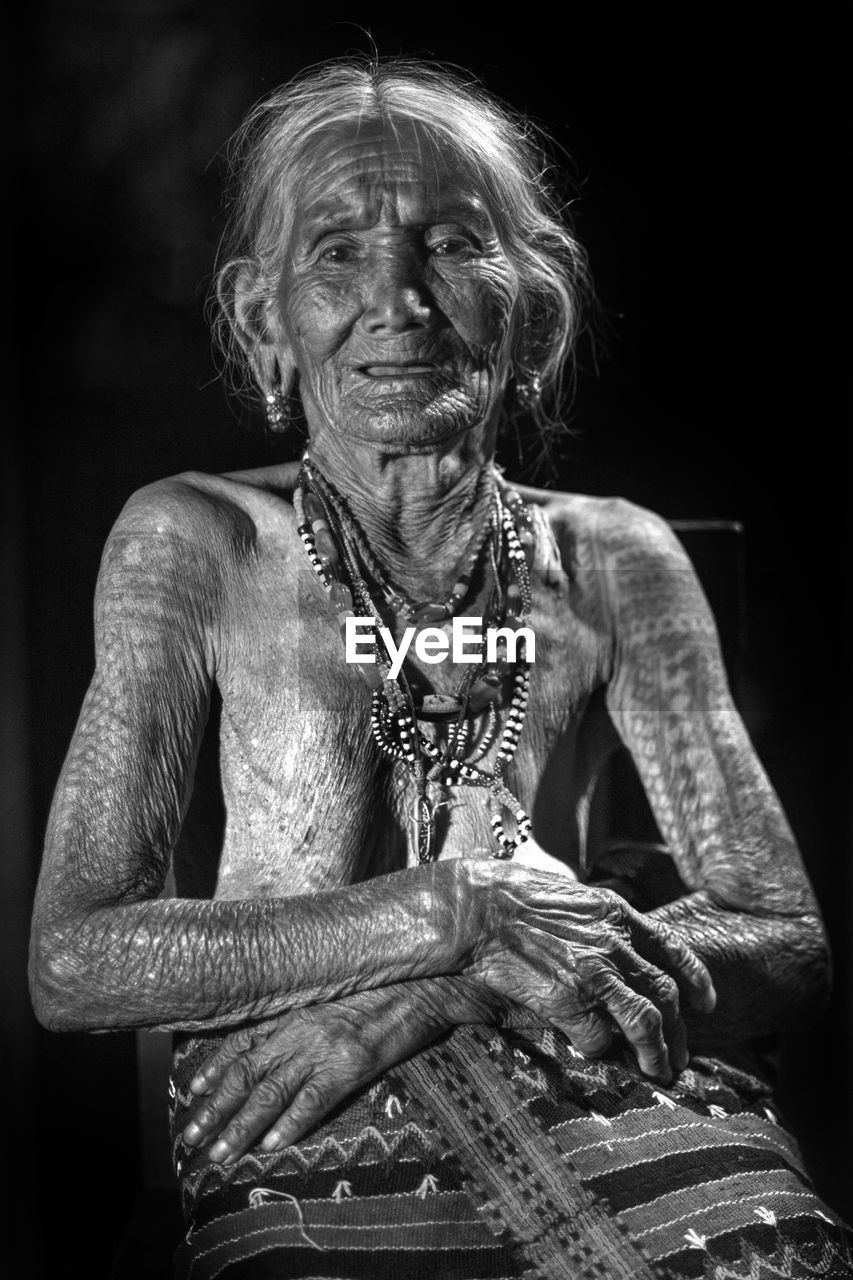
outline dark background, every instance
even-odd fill
[[[369,48],[368,27],[382,54],[407,53],[455,61],[479,74],[493,91],[546,124],[575,160],[577,228],[590,253],[609,333],[597,377],[585,346],[571,438],[559,462],[559,485],[583,492],[624,495],[671,518],[732,517],[746,524],[749,648],[738,694],[750,733],[790,816],[825,911],[836,955],[838,991],[821,1026],[789,1038],[781,1099],[793,1118],[820,1188],[834,1207],[853,1217],[851,1176],[849,870],[849,567],[842,505],[850,486],[839,368],[847,283],[836,212],[840,201],[835,49],[841,38],[812,9],[793,26],[699,8],[681,19],[596,17],[592,6],[484,19],[482,29],[460,25],[456,6],[434,6],[397,21],[310,19],[258,0],[236,3],[82,2],[31,5],[13,47],[13,129],[6,135],[13,225],[6,245],[10,362],[4,468],[3,835],[2,877],[5,1023],[4,1166],[19,1194],[7,1233],[20,1276],[106,1275],[133,1198],[138,1156],[132,1035],[52,1036],[35,1025],[22,981],[28,917],[49,800],[92,668],[91,600],[101,547],[127,495],[149,480],[185,469],[221,470],[275,460],[258,422],[228,399],[216,375],[202,309],[222,220],[220,148],[253,100],[314,60]]]

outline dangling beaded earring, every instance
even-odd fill
[[[278,432],[285,430],[289,420],[289,411],[288,406],[280,386],[271,390],[265,394],[265,408],[268,424],[271,431]]]
[[[516,399],[521,408],[528,412],[533,411],[538,405],[541,399],[542,389],[541,375],[537,370],[529,374],[516,376],[515,391]]]

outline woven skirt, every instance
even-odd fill
[[[695,1057],[669,1088],[659,1087],[642,1077],[626,1051],[587,1062],[559,1031],[539,1027],[510,1031],[472,1025],[457,1030],[359,1092],[302,1142],[275,1153],[249,1153],[224,1170],[179,1141],[191,1101],[187,1085],[217,1041],[192,1038],[175,1055],[171,1093],[173,1148],[187,1230],[176,1256],[176,1276],[183,1280],[282,1280],[293,1277],[388,1280],[563,1280],[681,1280],[755,1280],[853,1277],[853,1240],[843,1221],[815,1195],[796,1145],[777,1115],[768,1086],[756,1076],[714,1057]]]

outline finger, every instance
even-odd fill
[[[538,1019],[561,1029],[580,1052],[589,1057],[597,1057],[606,1052],[612,1040],[612,1031],[606,1017],[596,1010],[591,1002],[580,998],[577,990],[556,974],[565,968],[565,948],[558,940],[532,927],[525,936],[525,941],[535,940],[537,945],[532,958],[515,954],[502,983],[504,997],[510,992],[522,1009],[532,1010]]]
[[[663,1019],[662,1032],[668,1048],[670,1064],[674,1071],[681,1071],[687,1066],[689,1058],[686,1026],[680,1013],[678,985],[672,977],[654,969],[648,980],[648,986],[644,993],[660,1011]]]
[[[626,905],[626,922],[631,932],[632,944],[637,952],[670,974],[678,984],[689,1004],[700,1012],[711,1013],[716,1003],[716,994],[711,976],[706,966],[694,951],[680,938],[675,930],[648,915],[642,915]]]
[[[275,1122],[260,1144],[264,1151],[276,1150],[292,1145],[317,1127],[334,1108],[352,1092],[352,1082],[344,1086],[326,1076],[315,1076],[306,1080],[296,1093],[287,1109]]]
[[[596,957],[598,963],[586,977],[584,986],[588,995],[580,1007],[577,991],[561,982],[536,971],[532,965],[527,965],[528,981],[525,1002],[546,1020],[561,1028],[576,1047],[587,1056],[594,1057],[606,1051],[612,1037],[606,1014],[614,1021],[630,1044],[644,1073],[664,1083],[671,1082],[672,1074],[667,1045],[663,1035],[664,1015],[647,997],[630,989],[614,969],[600,967],[600,957]],[[643,970],[642,982],[650,983],[648,972],[653,969],[631,953],[636,974]],[[658,981],[666,976],[658,973]]]
[[[230,1064],[236,1059],[254,1048],[256,1041],[255,1033],[252,1028],[245,1027],[228,1034],[214,1052],[207,1058],[190,1083],[189,1089],[194,1095],[202,1096],[209,1093],[222,1077]]]
[[[662,1015],[662,1033],[668,1049],[670,1062],[674,1070],[682,1070],[688,1063],[687,1032],[680,1011],[680,994],[678,984],[672,976],[642,958],[630,947],[626,945],[618,950],[617,967],[621,979],[629,988],[652,1002]]]
[[[255,1086],[261,1067],[251,1055],[245,1055],[231,1064],[220,1081],[194,1114],[192,1120],[183,1130],[182,1139],[186,1146],[203,1147],[215,1136],[246,1101]]]
[[[574,1047],[586,1057],[597,1058],[605,1054],[612,1042],[612,1031],[605,1017],[599,1012],[593,1009],[588,1009],[554,1022],[568,1037]]]
[[[305,1088],[305,1073],[294,1070],[292,1065],[287,1078],[279,1067],[274,1074],[267,1075],[258,1080],[250,1096],[243,1105],[231,1118],[208,1153],[211,1162],[229,1165],[248,1150],[263,1133],[269,1129],[272,1123],[279,1120],[300,1090]]]
[[[663,1015],[650,1001],[634,992],[617,979],[610,980],[606,1001],[607,1011],[616,1023],[636,1055],[640,1068],[645,1074],[666,1084],[671,1082],[672,1072],[666,1043],[663,1034]]]

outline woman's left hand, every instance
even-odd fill
[[[216,1163],[230,1164],[262,1138],[261,1149],[268,1152],[294,1143],[315,1128],[335,1107],[363,1085],[428,1044],[451,1026],[465,1021],[494,1021],[498,1010],[486,991],[473,981],[440,979],[433,999],[426,982],[359,993],[337,1002],[298,1009],[268,1021],[231,1032],[192,1080],[191,1089],[201,1103],[182,1134],[186,1146],[202,1148],[210,1145],[209,1158]]]

